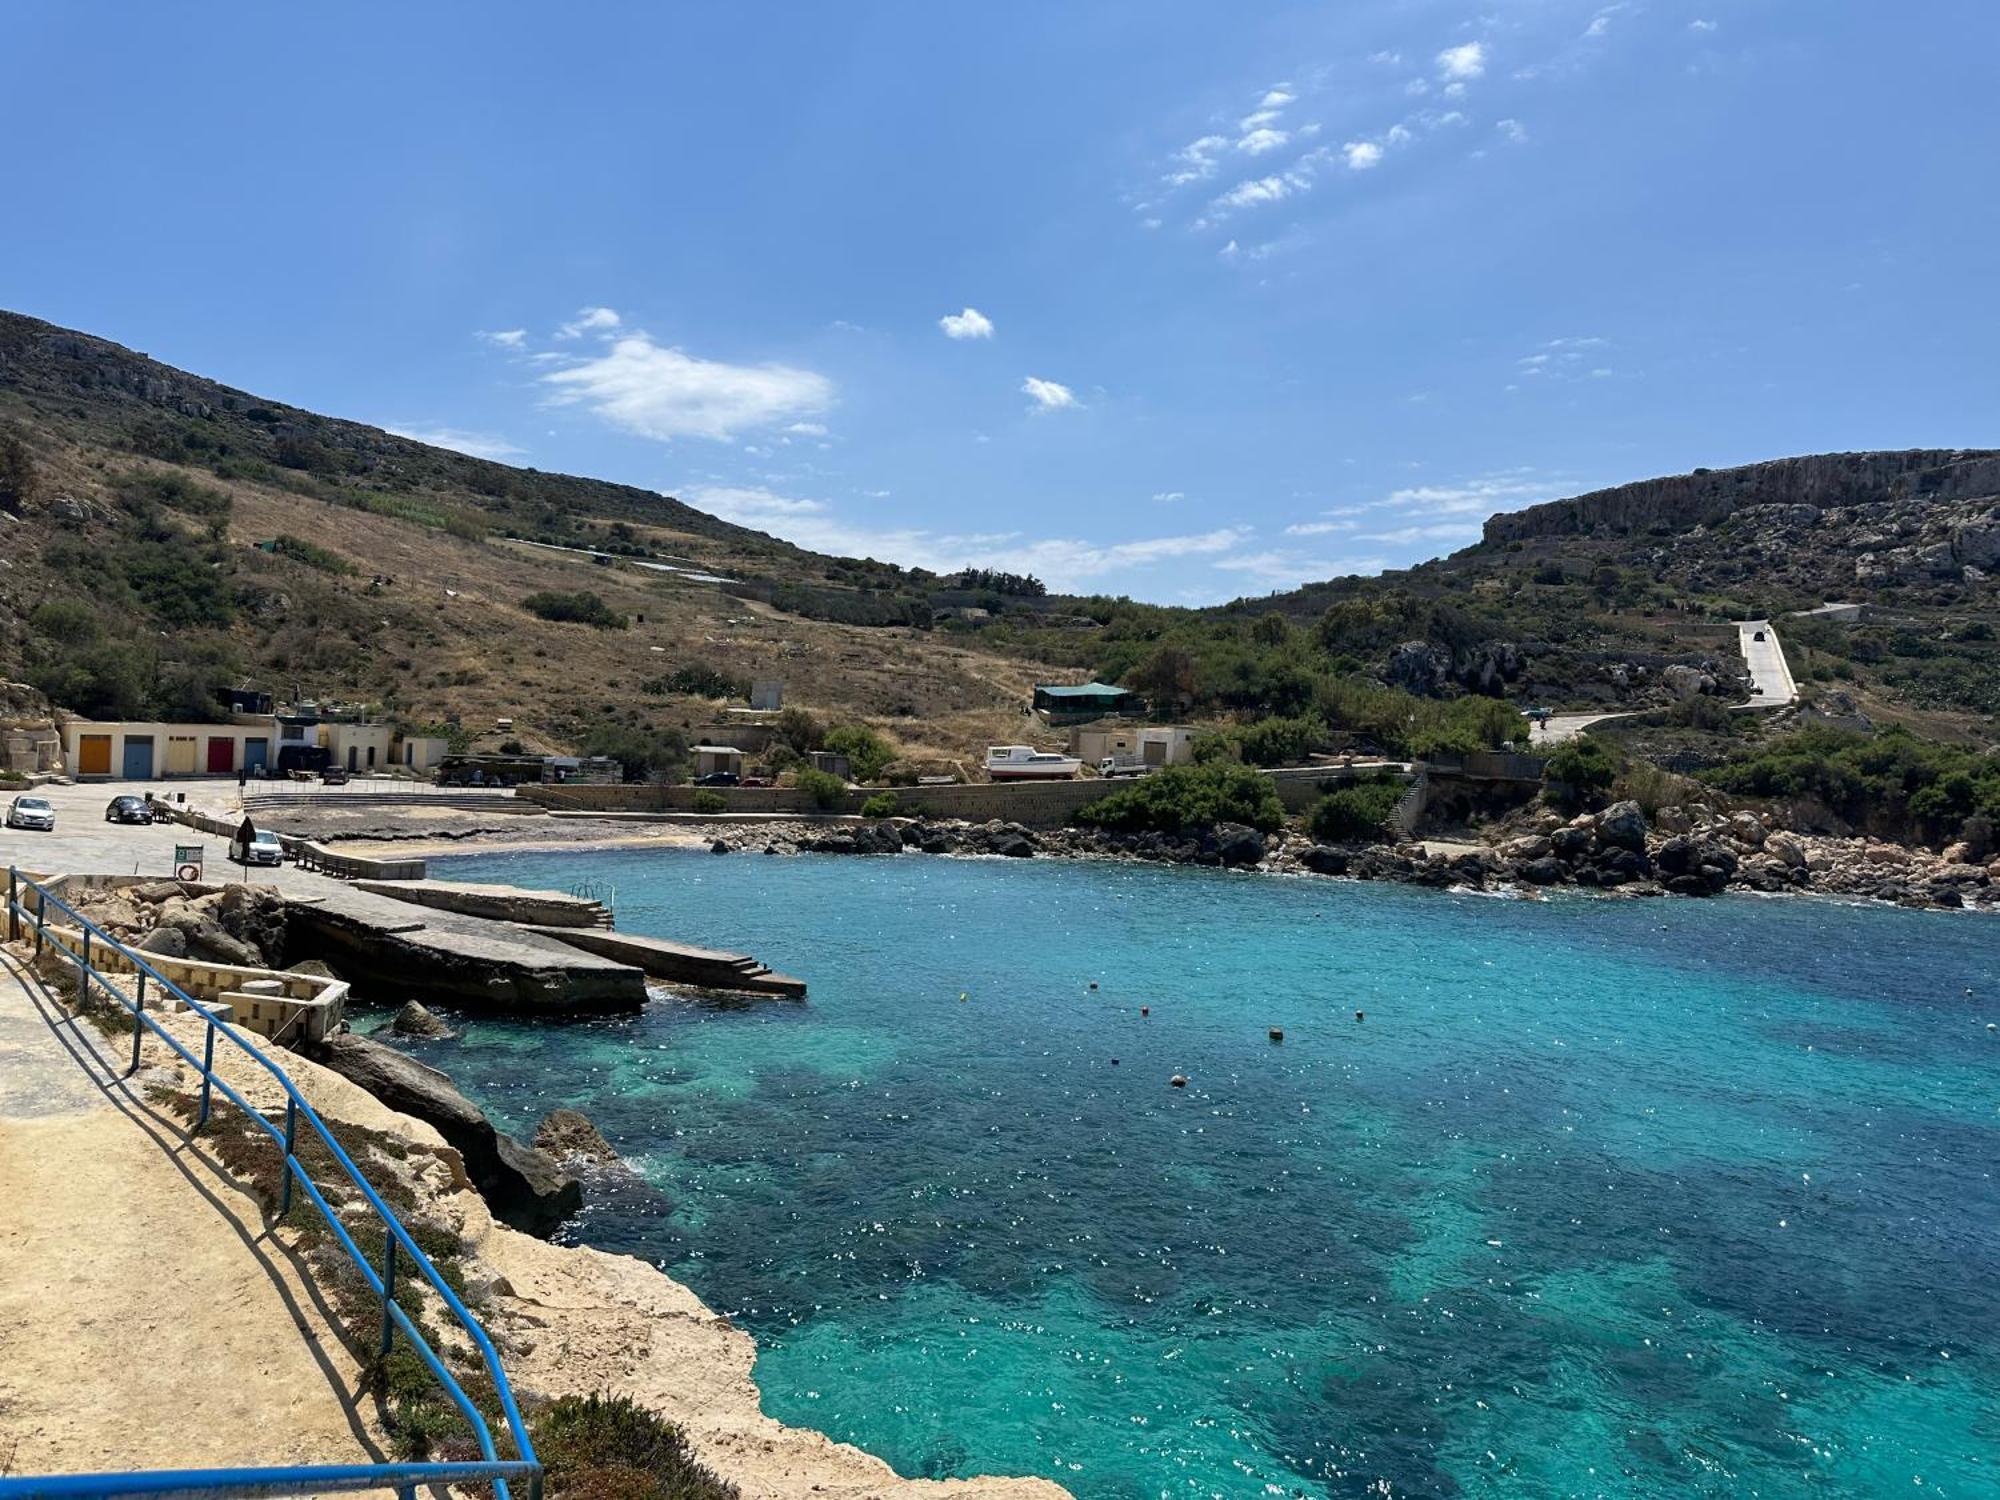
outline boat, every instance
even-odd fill
[[[1083,767],[1079,758],[1052,752],[1037,751],[1031,745],[989,746],[984,765],[986,772],[993,781],[1070,779]]]

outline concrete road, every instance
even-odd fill
[[[1773,708],[1785,706],[1796,700],[1797,690],[1776,630],[1769,620],[1738,621],[1740,647],[1752,678],[1752,698],[1740,707],[1755,708]]]
[[[1568,740],[1603,722],[1634,716],[1637,711],[1598,712],[1551,714],[1545,722],[1531,724],[1530,743],[1532,747],[1547,748]]]
[[[227,840],[178,824],[131,825],[106,823],[105,808],[115,796],[151,791],[157,799],[185,792],[190,803],[218,816],[235,816],[237,792],[233,782],[217,780],[166,784],[158,783],[95,782],[70,786],[52,785],[35,788],[36,794],[47,796],[57,810],[54,833],[0,828],[0,871],[9,866],[48,873],[83,871],[105,874],[141,874],[172,878],[176,844],[200,844],[206,852],[204,878],[318,890],[338,883],[288,866],[244,869],[227,861]],[[13,797],[10,793],[0,796],[0,809]]]

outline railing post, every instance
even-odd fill
[[[38,960],[42,955],[44,946],[47,898],[45,893],[38,888],[37,893],[35,945]]]
[[[144,1032],[144,1022],[146,983],[146,973],[142,968],[137,975],[136,998],[136,1013],[133,1025],[133,1042],[131,1070],[135,1074],[139,1069],[141,1057],[141,1048]]]
[[[215,1022],[211,1017],[207,1026],[199,1109],[196,1130],[205,1126],[210,1112],[215,1032]]]
[[[287,1105],[284,1150],[283,1175],[278,1216],[280,1221],[288,1215],[292,1192],[297,1110],[296,1101],[288,1096]]]
[[[383,1305],[379,1354],[385,1358],[391,1350],[394,1328],[391,1312],[394,1295],[398,1243],[392,1229],[385,1228],[385,1247]]]
[[[18,882],[17,868],[10,865],[8,872],[8,942],[19,941]]]

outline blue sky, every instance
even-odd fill
[[[812,546],[942,568],[968,562],[1035,570],[1055,586],[1199,603],[1420,559],[1471,541],[1484,514],[1604,483],[1799,452],[1995,442],[2000,5],[1759,0],[1023,4],[118,6],[72,1],[0,6],[0,53],[9,57],[0,305],[99,333],[252,391],[522,463],[643,484]]]

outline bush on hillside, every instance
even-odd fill
[[[823,749],[847,756],[854,780],[862,782],[875,781],[895,757],[895,752],[880,734],[864,726],[842,725],[827,731],[824,738]]]
[[[704,788],[696,791],[692,799],[692,810],[698,814],[711,815],[723,813],[727,808],[727,799],[718,792]]]
[[[862,803],[860,811],[863,816],[873,818],[887,818],[896,816],[900,808],[899,798],[896,793],[889,791],[882,791],[871,796]]]
[[[582,748],[584,754],[606,756],[621,763],[625,782],[665,783],[677,779],[688,762],[688,742],[681,730],[622,725],[606,721],[591,727],[584,737]]]
[[[34,497],[39,488],[39,475],[31,454],[25,443],[12,433],[0,430],[0,508],[19,514]]]
[[[797,773],[795,784],[798,790],[806,793],[815,806],[821,810],[831,810],[838,807],[845,798],[848,786],[839,777],[814,769],[808,768]]]
[[[523,608],[545,620],[561,623],[582,623],[601,630],[625,629],[629,623],[625,615],[612,609],[599,595],[591,591],[566,592],[542,591],[525,597],[521,602]]]
[[[1211,762],[1205,765],[1173,767],[1147,775],[1075,812],[1073,820],[1084,825],[1127,831],[1177,832],[1226,822],[1245,824],[1264,832],[1275,831],[1283,821],[1284,809],[1270,778],[1244,766]]]
[[[1331,842],[1378,838],[1382,836],[1388,819],[1407,791],[1406,783],[1384,776],[1354,783],[1328,794],[1312,809],[1308,819],[1308,829],[1316,839]]]
[[[643,684],[644,691],[657,695],[672,695],[716,699],[731,699],[747,697],[750,685],[747,681],[703,663],[696,662],[685,665],[661,677]]]
[[[781,711],[775,727],[776,738],[797,755],[803,755],[823,747],[826,732],[822,723],[807,710],[797,707],[788,707]]]
[[[1817,800],[1846,822],[1889,836],[1916,836],[1937,841],[1958,836],[1968,819],[2000,817],[2000,754],[1921,740],[1898,726],[1875,735],[1813,726],[1741,754],[1700,778],[1725,791],[1755,797]]]
[[[1325,727],[1316,717],[1308,716],[1286,718],[1273,716],[1257,720],[1237,731],[1235,737],[1238,753],[1245,763],[1259,768],[1302,764],[1325,740]]]
[[[337,575],[352,575],[358,570],[338,553],[307,540],[288,534],[280,534],[272,544],[275,553],[326,573]]]

